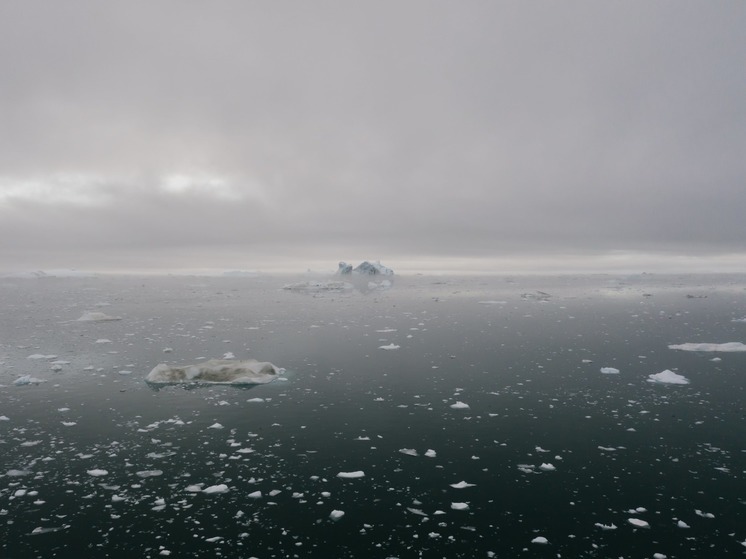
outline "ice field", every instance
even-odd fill
[[[642,274],[629,276],[487,277],[388,276],[385,282],[313,277],[34,277],[0,278],[0,541],[2,557],[409,557],[590,557],[658,558],[746,556],[746,345],[746,276],[671,276]],[[252,360],[278,368],[259,385],[225,382],[246,376],[213,377],[214,366]],[[185,382],[160,382],[176,370]],[[145,380],[161,364],[156,381]]]

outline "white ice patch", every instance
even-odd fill
[[[23,385],[36,384],[40,384],[46,382],[46,380],[36,378],[29,375],[24,375],[14,380],[13,384],[18,386]]]
[[[108,475],[108,471],[103,469],[93,469],[91,470],[87,470],[88,474],[94,477],[99,477],[103,476]]]
[[[404,448],[400,449],[399,448],[399,452],[406,455],[413,456],[418,456],[418,453],[416,449]]]
[[[549,543],[546,537],[538,536],[531,540],[531,543],[538,544],[543,544],[545,545]]]
[[[277,375],[285,371],[268,362],[259,362],[255,360],[244,360],[240,361],[228,360],[209,360],[199,364],[183,366],[169,366],[165,364],[160,364],[153,368],[146,378],[147,382],[159,384],[200,382],[198,383],[224,384],[265,384],[277,379]]]
[[[392,343],[391,344],[380,346],[379,345],[379,349],[388,350],[393,350],[400,349],[400,346]]]
[[[540,470],[547,472],[556,470],[555,466],[550,463],[542,463],[539,467]]]
[[[330,516],[329,516],[332,521],[336,521],[340,519],[345,515],[344,511],[338,510],[333,510],[330,514]]]
[[[450,487],[457,489],[462,489],[470,487],[474,487],[476,484],[467,483],[466,481],[462,481],[454,484],[450,484]]]
[[[675,384],[684,385],[689,384],[689,380],[683,376],[673,372],[673,371],[667,369],[659,373],[649,375],[647,380],[652,383],[669,384]]]
[[[649,523],[643,520],[635,518],[630,518],[629,517],[628,522],[629,523],[636,527],[643,528],[648,528],[650,527]]]
[[[424,456],[425,456],[429,458],[435,458],[437,454],[436,455],[436,451],[432,449],[428,449],[425,453]]]
[[[467,510],[470,508],[469,507],[468,503],[462,502],[452,502],[451,505],[451,509],[456,510]]]
[[[224,484],[219,484],[217,485],[210,486],[202,490],[203,493],[209,495],[214,494],[218,494],[227,493],[229,490],[228,486]],[[191,487],[196,487],[194,486],[188,486]]]
[[[619,374],[621,370],[611,367],[602,367],[599,371],[603,374]]]
[[[740,342],[729,342],[725,343],[687,343],[675,345],[668,345],[669,349],[699,352],[742,352],[746,351],[746,345]]]

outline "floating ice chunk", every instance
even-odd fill
[[[548,472],[549,471],[554,471],[556,470],[555,466],[550,463],[542,463],[539,467],[540,470]]]
[[[701,511],[703,510],[695,509],[695,513],[699,516],[705,518],[711,519],[715,518],[714,514],[706,512]]]
[[[436,451],[432,450],[433,449],[428,449],[423,455],[429,458],[435,458],[436,456]]]
[[[111,316],[101,312],[86,312],[76,321],[87,322],[91,322],[114,321],[121,320],[121,317]]]
[[[7,477],[20,477],[28,475],[29,475],[33,472],[27,470],[23,470],[11,469],[6,472]]]
[[[393,350],[400,349],[400,346],[392,343],[391,344],[380,346],[379,345],[379,349],[388,350]]]
[[[271,382],[277,378],[277,374],[284,371],[268,362],[259,362],[255,360],[209,360],[202,363],[192,365],[171,367],[165,364],[160,364],[153,368],[146,378],[147,382],[158,384],[181,383],[191,383],[252,384],[263,384]]]
[[[108,475],[108,471],[103,469],[93,469],[91,470],[87,470],[88,474],[94,477],[99,477],[103,476]]]
[[[470,508],[469,507],[468,503],[462,502],[452,502],[451,505],[451,509],[456,510],[467,510]]]
[[[343,517],[345,513],[344,511],[338,510],[333,510],[330,514],[329,518],[333,521],[337,521]]]
[[[68,427],[73,426],[77,424],[76,422],[68,422],[65,421],[61,422],[63,426],[64,426]]]
[[[687,529],[691,527],[685,522],[681,520],[678,520],[677,525],[677,527],[683,529]]]
[[[3,415],[0,416],[0,421],[9,421],[9,418],[7,416]]]
[[[40,384],[46,382],[46,380],[36,378],[29,375],[23,375],[15,380],[13,384],[19,386],[23,385],[36,384]]]
[[[538,544],[547,544],[549,543],[546,537],[538,536],[531,540],[531,543]]]
[[[668,345],[669,349],[700,352],[742,352],[746,351],[746,344],[739,342],[729,342],[725,343],[687,343],[675,345]]]
[[[247,497],[254,499],[257,499],[262,498],[262,492],[258,490],[248,494]]]
[[[612,524],[607,525],[600,523],[595,523],[594,525],[599,528],[603,530],[613,530],[617,529],[617,526],[612,523]]]
[[[673,371],[667,369],[660,373],[654,374],[649,375],[648,382],[666,384],[678,384],[682,385],[689,384],[689,380],[683,376],[673,372]]]
[[[345,479],[350,479],[361,478],[365,476],[364,472],[362,471],[354,471],[350,472],[338,472],[337,477]]]
[[[32,355],[27,356],[27,359],[36,360],[52,360],[57,358],[57,355],[32,354]]]
[[[484,300],[478,302],[479,304],[488,305],[503,305],[507,303],[507,301],[499,300]]]
[[[101,338],[102,339],[98,339],[93,343],[100,344],[109,344],[113,342],[109,339]]]
[[[619,374],[621,370],[611,367],[602,367],[599,371],[603,374]]]
[[[667,555],[660,553],[654,553],[653,555],[653,559],[667,559]]]
[[[255,397],[257,398],[252,398],[247,400],[248,403],[263,403],[266,401],[262,398],[261,398]]]
[[[400,449],[399,448],[399,452],[406,455],[413,456],[418,456],[418,452],[414,449],[404,448]]]
[[[475,484],[467,483],[466,481],[462,481],[454,484],[450,484],[450,487],[457,489],[462,489],[475,486]]]
[[[453,409],[469,409],[470,407],[469,405],[463,402],[459,401],[458,401],[450,406]]]
[[[636,527],[643,528],[648,528],[650,527],[649,523],[643,520],[635,518],[630,518],[629,517],[628,522],[629,523]]]
[[[136,472],[137,476],[144,479],[150,477],[155,477],[163,475],[163,471],[159,470],[144,470],[146,471],[140,471]]]
[[[213,424],[210,426],[206,428],[210,429],[220,429],[224,428],[223,425],[217,422]]]
[[[188,492],[193,493],[197,493],[202,492],[202,486],[199,484],[193,484],[195,485],[190,485],[185,488],[185,491]]]
[[[217,494],[227,493],[229,490],[228,486],[224,484],[220,484],[216,485],[210,486],[202,490],[203,493],[208,495]],[[192,487],[194,486],[189,486]]]

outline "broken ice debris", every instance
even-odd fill
[[[153,368],[146,378],[147,382],[158,384],[181,383],[210,383],[233,384],[266,384],[276,379],[278,374],[284,370],[268,362],[259,362],[255,360],[236,361],[232,360],[209,360],[199,364],[183,366],[171,366],[164,364],[160,364]]]

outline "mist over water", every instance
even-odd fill
[[[622,276],[394,277],[392,283],[357,281],[340,288],[319,277],[128,277],[0,279],[0,490],[0,540],[4,557],[162,557],[653,557],[739,556],[746,552],[742,487],[746,433],[742,406],[746,351],[722,351],[725,346],[673,346],[746,342],[746,276],[663,276],[646,274]],[[274,383],[252,387],[216,385],[148,385],[144,379],[156,364],[185,365],[222,357],[268,361],[285,369]],[[648,382],[665,370],[688,380],[688,385]],[[99,313],[119,320],[79,321],[87,313]]]

